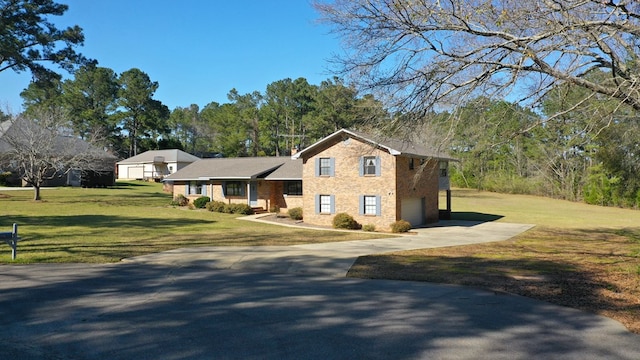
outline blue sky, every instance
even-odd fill
[[[194,103],[202,107],[213,101],[221,103],[229,102],[226,95],[234,87],[242,94],[257,91],[263,92],[269,83],[286,78],[304,77],[313,85],[331,77],[329,58],[339,50],[339,40],[325,27],[316,22],[318,15],[307,0],[126,0],[57,0],[69,6],[69,10],[61,17],[51,18],[59,27],[77,24],[84,29],[85,44],[77,50],[90,58],[98,59],[100,66],[111,68],[118,74],[132,68],[139,68],[160,84],[154,97],[172,109]],[[29,84],[30,73],[15,74],[12,70],[0,71],[0,108],[8,107],[14,112],[20,112],[22,101],[18,94]]]

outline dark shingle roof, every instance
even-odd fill
[[[117,164],[132,164],[149,163],[153,163],[156,157],[163,157],[165,162],[174,162],[183,163],[194,162],[201,159],[195,156],[178,149],[165,149],[163,150],[150,150],[137,155],[118,162]]]
[[[166,181],[185,180],[226,180],[231,179],[248,180],[260,178],[267,178],[271,180],[298,179],[302,179],[302,166],[300,160],[293,160],[287,157],[247,157],[245,158],[224,158],[202,159],[191,164],[165,178]]]
[[[302,160],[293,160],[287,158],[285,163],[274,171],[265,177],[265,179],[270,180],[302,180],[303,165]]]
[[[293,158],[301,158],[314,153],[317,149],[321,149],[323,145],[328,141],[332,141],[345,136],[350,136],[380,148],[387,150],[390,154],[398,156],[410,156],[422,158],[433,158],[445,160],[453,160],[450,156],[436,149],[429,148],[430,144],[419,144],[406,140],[395,139],[384,135],[375,135],[351,130],[341,129],[326,137],[294,155]]]
[[[10,120],[0,123],[0,154],[10,153],[14,151],[24,151],[25,147],[32,148],[28,143],[29,139],[22,141],[20,137],[26,135],[37,136],[51,142],[32,147],[34,150],[52,152],[59,156],[71,158],[80,154],[86,159],[92,159],[96,161],[102,161],[105,163],[96,165],[98,167],[102,166],[107,170],[112,170],[114,162],[118,159],[115,156],[96,146],[77,137],[57,134],[41,127],[37,124],[24,118],[19,118],[13,121]],[[13,138],[17,141],[24,144],[21,149],[16,150],[4,136]]]

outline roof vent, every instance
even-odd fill
[[[164,163],[165,161],[165,157],[163,156],[155,156],[153,160],[154,163]]]

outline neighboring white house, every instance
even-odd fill
[[[200,159],[200,158],[177,149],[167,149],[165,150],[150,150],[127,159],[117,162],[117,179],[143,179],[147,180],[152,179],[160,180],[167,176]]]

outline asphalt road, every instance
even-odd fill
[[[349,279],[343,277],[214,269],[204,266],[164,265],[132,262],[106,265],[58,265],[0,266],[0,358],[5,359],[632,359],[640,359],[640,336],[629,333],[621,324],[607,318],[526,298],[463,287],[410,282]]]

